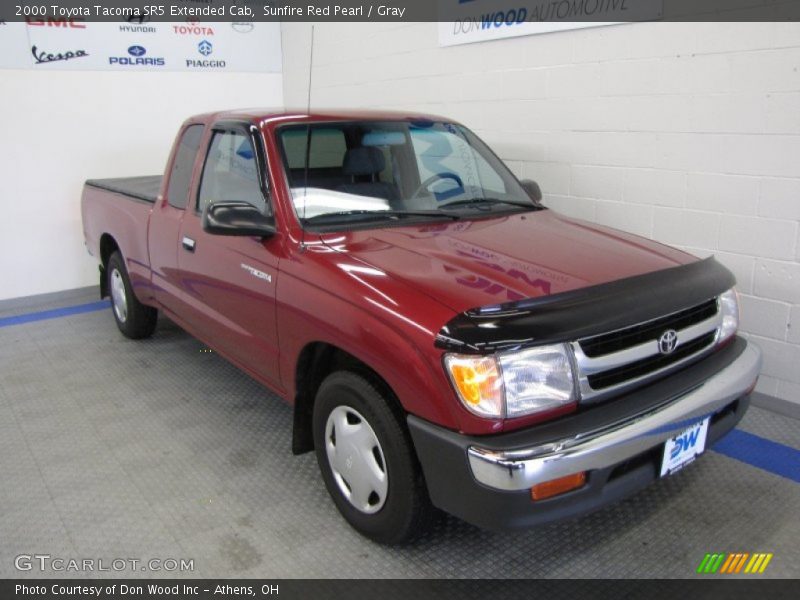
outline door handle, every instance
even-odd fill
[[[186,236],[183,236],[182,241],[182,245],[184,249],[190,252],[194,252],[195,250],[196,244],[195,240]]]

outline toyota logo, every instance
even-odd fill
[[[664,355],[671,354],[677,346],[678,342],[678,336],[675,330],[670,329],[663,333],[658,340],[659,351]]]

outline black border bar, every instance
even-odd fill
[[[348,21],[408,23],[478,19],[501,12],[505,16],[530,22],[611,22],[664,21],[730,21],[749,22],[800,21],[800,0],[117,0],[1,0],[0,5],[0,22],[21,22],[27,19],[56,20],[75,18],[91,22],[117,22],[127,20],[139,22],[178,22],[186,20],[221,22],[255,22],[278,21],[313,22],[341,22]]]
[[[581,600],[585,598],[617,600],[642,599],[653,600],[685,598],[740,600],[795,598],[797,581],[791,580],[772,580],[737,576],[705,575],[694,579],[666,580],[599,580],[595,579],[519,580],[298,580],[281,579],[261,580],[252,579],[188,580],[134,580],[126,579],[90,580],[82,579],[0,580],[0,596],[5,600],[28,598],[40,600],[83,600],[90,598],[105,600],[130,599],[134,600],[217,599],[251,599],[281,598],[285,600],[326,600],[330,599],[365,600],[429,600],[501,599],[505,600],[558,599]],[[148,592],[148,586],[157,586],[174,591],[177,585],[179,594]],[[143,594],[120,594],[122,586],[143,588]],[[99,596],[88,592],[65,593],[69,589],[86,589],[103,588]],[[39,588],[39,592],[21,593],[17,587]],[[262,593],[262,589],[270,589],[269,593]]]

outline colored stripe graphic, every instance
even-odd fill
[[[771,553],[758,553],[753,555],[752,559],[745,569],[744,573],[763,573],[774,555]]]
[[[773,556],[773,553],[755,553],[751,555],[750,553],[706,553],[696,571],[699,574],[738,574],[742,572],[749,574],[757,574],[764,573]]]
[[[107,309],[110,301],[104,300],[96,302],[43,311],[8,317],[0,318],[0,328],[69,316],[94,312]]]
[[[700,564],[697,570],[697,573],[712,574],[717,572],[726,556],[726,553],[715,553],[711,554],[706,554],[703,560]]]
[[[730,574],[737,573],[740,571],[749,555],[749,553],[736,553],[734,554],[730,554],[720,573],[726,573]]]
[[[734,429],[713,446],[713,450],[724,455],[791,480],[800,484],[800,450],[758,436],[738,429]]]

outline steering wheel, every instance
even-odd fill
[[[422,191],[427,189],[431,185],[438,180],[443,179],[450,179],[456,182],[460,188],[464,189],[463,181],[457,174],[447,172],[443,173],[436,173],[422,182],[415,192],[411,195],[410,199],[417,199]]]

